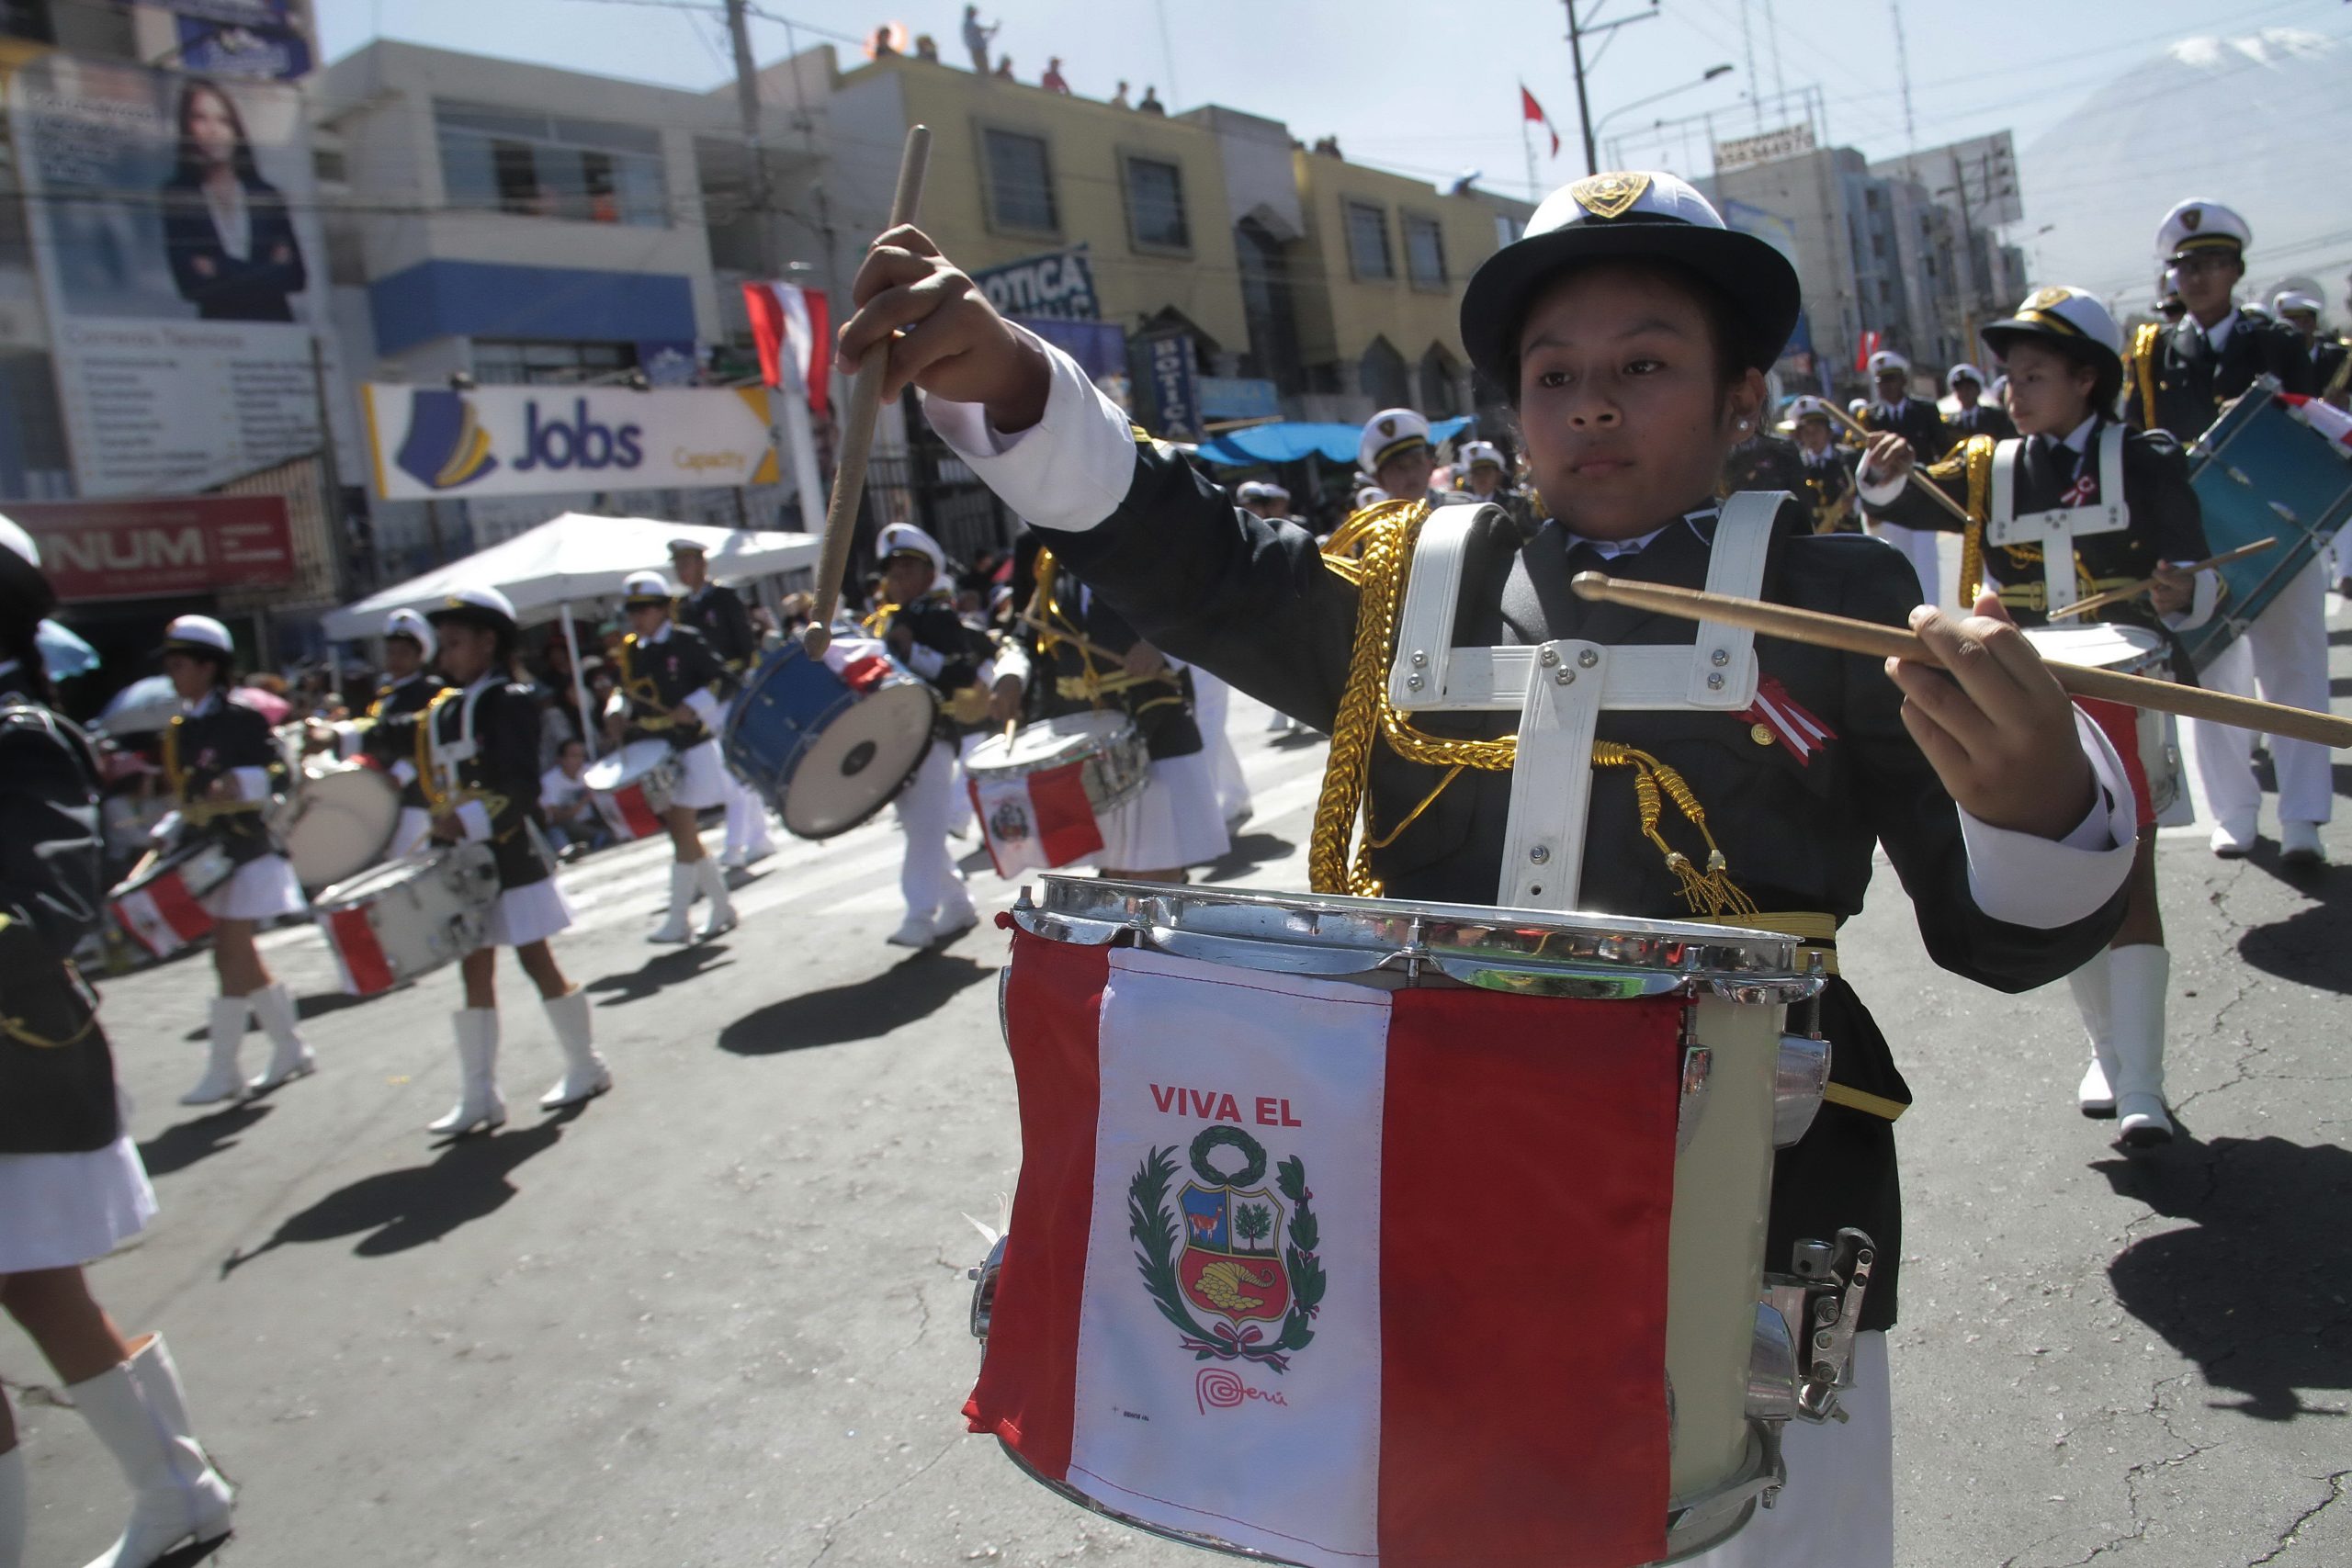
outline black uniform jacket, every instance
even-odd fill
[[[645,643],[633,633],[623,638],[619,650],[620,681],[629,705],[628,733],[632,739],[656,737],[668,739],[675,750],[684,750],[712,737],[708,728],[686,708],[686,697],[697,691],[711,692],[728,677],[725,668],[704,638],[690,628],[673,623],[661,641]]]
[[[258,711],[230,701],[226,690],[214,690],[198,712],[175,714],[164,733],[164,757],[166,781],[188,815],[180,841],[190,841],[190,835],[200,831],[220,843],[236,864],[242,865],[277,851],[266,825],[266,802],[244,804],[241,808],[221,810],[207,795],[214,781],[240,767],[259,767],[268,771],[270,797],[281,797],[288,786],[288,776],[268,720]]]
[[[1766,910],[1818,910],[1843,919],[1860,910],[1879,843],[1907,889],[1928,953],[1950,971],[2009,992],[2059,979],[2103,948],[2121,919],[2121,890],[2095,916],[2056,930],[2026,929],[1991,918],[1973,900],[1958,809],[1901,724],[1901,697],[1877,660],[1773,640],[1758,641],[1764,675],[1834,734],[1808,761],[1755,730],[1750,717],[1721,712],[1602,712],[1597,735],[1648,751],[1681,773],[1705,808],[1734,879]],[[1308,724],[1329,729],[1341,696],[1354,634],[1358,591],[1326,565],[1308,535],[1238,513],[1164,449],[1139,445],[1134,481],[1120,509],[1091,532],[1049,534],[1055,547],[1157,644]],[[1474,532],[1453,637],[1462,646],[1528,645],[1565,637],[1609,644],[1690,644],[1691,624],[1576,598],[1568,586],[1574,571],[1604,564],[1550,522],[1527,539],[1491,512]],[[1825,1103],[1806,1137],[1777,1157],[1769,1256],[1783,1267],[1791,1241],[1859,1224],[1880,1244],[1863,1326],[1894,1321],[1901,1219],[1891,1122],[1867,1111]],[[1393,897],[1491,904],[1497,896],[1511,784],[1509,773],[1467,769],[1371,861]],[[1791,527],[1776,530],[1761,592],[1770,600],[1900,626],[1917,600],[1908,562],[1879,540],[1814,534],[1793,507]],[[1642,837],[1632,784],[1606,769],[1594,777],[1581,886],[1585,908],[1643,918],[1690,919],[1658,851]],[[1834,980],[1824,998],[1823,1027],[1833,1043],[1835,1081],[1901,1103],[1910,1099],[1887,1044],[1848,980]],[[1698,588],[1708,568],[1713,513],[1672,522],[1640,553],[1606,563],[1611,574]],[[1375,743],[1367,805],[1374,829],[1388,832],[1436,788],[1444,770],[1411,763]],[[1495,739],[1515,728],[1515,713],[1419,716],[1430,732]]]
[[[1803,452],[1794,441],[1767,433],[1752,438],[1733,448],[1726,457],[1717,492],[1721,497],[1745,490],[1780,490],[1801,494],[1804,479]]]
[[[1816,458],[1801,448],[1795,484],[1784,486],[1810,505],[1815,533],[1860,532],[1858,489],[1853,475],[1860,455],[1852,449],[1831,446]]]
[[[2210,555],[2197,496],[2189,482],[2181,445],[2165,432],[2127,431],[2123,457],[2123,482],[2131,525],[2123,531],[2078,537],[2075,545],[2079,595],[2148,578],[2159,563],[2199,561]],[[1986,546],[1983,553],[1986,580],[2004,589],[2004,605],[2021,626],[2048,624],[2042,592],[2046,581],[2040,548]],[[2039,440],[2028,440],[2019,455],[2014,508],[2022,514],[2058,509],[2074,480],[2067,459]],[[1959,522],[1912,485],[1877,513],[1905,526],[1958,532]],[[2137,626],[2168,637],[2172,636],[2145,599],[2134,598],[2075,617]],[[1963,451],[1924,471],[1952,500],[1967,502]],[[2083,505],[2098,502],[2098,442],[2110,422],[2101,418],[2090,434],[2079,467],[2088,481]],[[2175,678],[2194,685],[2194,669],[2175,647]]]
[[[1951,443],[1954,449],[1970,435],[1987,435],[1996,439],[2007,439],[2017,435],[2016,427],[2006,411],[1996,404],[1981,401],[1973,406],[1962,409],[1946,423]]]
[[[910,605],[888,606],[875,626],[875,633],[887,640],[897,626],[906,626],[915,645],[942,656],[938,671],[925,677],[941,697],[935,727],[940,738],[953,739],[959,734],[978,728],[985,718],[984,709],[978,718],[959,721],[950,706],[960,698],[968,705],[983,669],[995,656],[995,644],[987,633],[963,622],[945,590],[938,588]]]
[[[387,770],[401,761],[415,765],[419,718],[447,684],[436,674],[420,671],[404,679],[380,685],[365,718],[358,722],[360,750]],[[402,806],[422,808],[427,805],[421,778],[411,779],[401,789]]]
[[[1895,431],[1907,437],[1919,462],[1926,463],[1940,458],[1952,444],[1952,435],[1936,403],[1913,396],[1905,400],[1899,407],[1876,400],[1862,414],[1861,423],[1871,431]]]
[[[748,610],[740,595],[728,587],[707,582],[700,590],[678,599],[674,617],[677,623],[698,634],[731,676],[741,677],[759,647]]]
[[[1153,679],[1102,694],[1099,701],[1091,700],[1082,688],[1089,679],[1117,682],[1125,674],[1117,659],[1144,637],[1102,592],[1088,593],[1079,576],[1065,568],[1057,571],[1045,593],[1032,597],[1027,614],[1057,627],[1071,627],[1109,659],[1091,657],[1067,638],[1054,638],[1049,649],[1033,627],[1023,631],[1033,663],[1031,717],[1053,717],[1099,707],[1127,713],[1154,761],[1200,752],[1204,743],[1193,714],[1189,672],[1170,667]],[[1036,536],[1057,549],[1072,536],[1038,529]],[[1206,491],[1221,510],[1228,504],[1212,486]],[[1312,538],[1303,529],[1289,527],[1312,548]],[[1169,647],[1155,637],[1148,639],[1166,652]]]
[[[2126,374],[2126,419],[2134,425],[2167,431],[2184,444],[2191,443],[2213,423],[2225,404],[2243,394],[2261,374],[2275,376],[2285,392],[2309,394],[2318,391],[2308,345],[2298,331],[2256,309],[2240,305],[2238,319],[2217,356],[2194,317],[2151,330],[2134,340],[2132,358]],[[2154,388],[2154,415],[2143,406],[2143,381],[2152,378]]]
[[[491,846],[503,889],[512,889],[546,880],[554,871],[544,840],[544,820],[539,808],[539,710],[530,688],[487,677],[476,683],[472,724],[475,751],[455,766],[457,794],[435,804],[438,811],[453,811],[465,801],[479,801],[489,818]],[[429,716],[435,740],[444,747],[461,740],[467,693],[451,688],[435,703]],[[447,786],[437,777],[432,783],[436,794]]]
[[[80,733],[0,672],[0,1155],[82,1152],[107,1146],[119,1134],[114,1072],[107,1038],[96,1021],[96,1000],[68,961],[71,951],[103,920],[107,890],[96,761]]]

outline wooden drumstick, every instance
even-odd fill
[[[2131,599],[2157,586],[2158,579],[2151,577],[2085,598],[2063,608],[2048,612],[2048,618],[2052,621],[2081,615],[2120,601]],[[2190,574],[2218,568],[2274,547],[2277,542],[2274,537],[2266,537],[2180,569]]]
[[[821,657],[830,643],[831,624],[839,611],[841,592],[864,490],[888,355],[886,342],[870,349],[854,377],[842,423],[833,484],[828,504],[812,617],[803,634],[803,647],[810,658]],[[931,132],[926,125],[916,124],[908,132],[888,226],[894,228],[915,221],[927,168]]]
[[[1572,580],[1573,591],[1583,599],[1623,604],[1682,619],[1718,621],[1790,641],[1880,658],[1892,657],[1940,667],[1940,660],[1923,640],[1905,629],[1799,608],[1679,587],[1616,580],[1597,571],[1582,571]],[[2045,660],[2054,678],[2070,694],[2164,712],[2337,748],[2352,748],[2352,719],[2106,670]]]
[[[1973,523],[1967,510],[1915,467],[1904,476],[1965,526]],[[1876,434],[1826,399],[1823,404],[1828,412],[1856,434],[1865,438]],[[1860,483],[1859,464],[1855,477],[1858,495]]]

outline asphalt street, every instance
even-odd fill
[[[503,970],[505,1131],[439,1148],[422,1131],[455,1097],[452,971],[365,1004],[342,998],[317,935],[289,929],[267,939],[269,959],[298,994],[324,1070],[259,1102],[207,1115],[175,1103],[198,1073],[209,966],[184,961],[105,985],[105,1015],[164,1213],[145,1235],[92,1272],[124,1327],[166,1333],[204,1436],[242,1489],[237,1534],[213,1559],[224,1564],[803,1565],[1206,1562],[1061,1503],[1021,1476],[958,1416],[977,1364],[965,1274],[1013,1187],[1019,1154],[1012,1082],[994,1015],[1003,935],[989,925],[920,957],[890,948],[899,838],[888,817],[836,841],[786,844],[741,891],[741,930],[683,951],[644,942],[666,887],[666,850],[644,843],[590,858],[565,876],[582,919],[557,952],[589,990],[617,1089],[580,1111],[543,1119],[532,1103],[559,1070],[552,1037],[519,971]],[[1903,1320],[1893,1333],[1899,1559],[1905,1568],[2131,1562],[2319,1568],[2352,1558],[2352,1186],[2344,994],[2352,988],[2352,822],[2329,830],[2335,865],[2309,873],[2211,857],[2200,828],[2164,837],[2160,876],[2175,962],[2170,1090],[2186,1135],[2167,1150],[2126,1158],[2071,1101],[2086,1050],[2064,987],[2004,998],[1932,970],[1891,874],[1840,940],[1845,969],[1877,1013],[1918,1096],[1900,1129],[1907,1203]],[[30,1457],[31,1568],[82,1564],[120,1529],[122,1483],[23,1337],[0,1331],[0,1362]],[[1231,720],[1257,806],[1216,881],[1299,888],[1321,744],[1270,737],[1245,699]],[[2352,617],[2332,601],[2337,695],[2352,691]],[[1012,896],[976,857],[973,886],[990,910]]]

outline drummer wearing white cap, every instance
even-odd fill
[[[670,744],[679,770],[664,818],[674,849],[666,919],[647,940],[666,944],[715,937],[736,926],[736,919],[722,867],[701,842],[698,812],[726,804],[729,780],[715,735],[722,716],[716,690],[725,678],[725,668],[697,633],[673,623],[670,585],[659,573],[641,570],[624,580],[624,610],[631,629],[618,647],[618,683],[606,708],[607,725],[624,739],[659,739]],[[697,895],[709,900],[710,908],[700,930],[689,929],[688,915]]]
[[[1984,402],[1983,396],[1986,383],[1984,372],[1972,363],[1952,366],[1946,373],[1946,387],[1954,400],[1956,411],[1948,424],[1953,446],[1972,435],[1981,434],[2006,440],[2018,433],[2001,404]]]
[[[538,992],[565,1061],[565,1074],[538,1101],[545,1111],[582,1103],[609,1090],[612,1077],[594,1045],[589,997],[568,981],[552,953],[548,939],[572,923],[571,911],[555,880],[556,858],[548,841],[539,804],[538,706],[528,688],[507,682],[518,628],[512,604],[494,588],[464,588],[429,614],[443,641],[442,666],[456,684],[437,697],[426,716],[426,786],[435,843],[483,842],[489,845],[500,886],[479,943],[459,958],[464,1006],[452,1018],[462,1077],[459,1102],[427,1130],[449,1138],[494,1130],[507,1119],[496,1071],[501,1030],[495,998],[495,953],[509,946]]]
[[[710,581],[707,547],[697,539],[683,536],[668,542],[673,570],[683,590],[674,610],[679,624],[698,632],[726,670],[720,717],[712,728],[723,734],[728,713],[759,649],[759,639],[742,598],[731,589]],[[775,852],[763,799],[730,770],[727,771],[726,829],[721,866],[740,869]]]
[[[2186,446],[2203,434],[2225,407],[2267,373],[2289,394],[2317,390],[2312,362],[2301,334],[2256,306],[2235,301],[2252,231],[2243,216],[2219,203],[2201,199],[2181,202],[2165,216],[2157,232],[2157,254],[2177,276],[2186,314],[2177,324],[2143,326],[2132,340],[2126,417],[2145,428],[2166,430]],[[2324,559],[2315,558],[2203,671],[2200,680],[2207,686],[2323,712],[2330,710]],[[2242,729],[2191,720],[2198,771],[2217,819],[2210,845],[2223,859],[2248,855],[2257,842],[2262,794],[2252,767],[2253,734]],[[2272,737],[2269,742],[2277,780],[2281,860],[2292,863],[2317,863],[2326,858],[2319,829],[2333,817],[2333,783],[2327,749],[2312,742]]]
[[[384,678],[364,716],[330,726],[311,720],[307,730],[316,743],[333,746],[340,756],[365,754],[401,785],[401,813],[384,855],[392,860],[411,853],[425,840],[431,823],[416,759],[416,724],[447,683],[428,668],[438,653],[435,635],[426,618],[413,609],[401,608],[389,614],[382,635]]]
[[[1829,405],[1820,397],[1802,394],[1792,401],[1788,414],[1789,429],[1800,453],[1805,494],[1812,507],[1815,533],[1860,532],[1860,524],[1855,515],[1857,498],[1849,454],[1836,444],[1836,430]]]
[[[1951,433],[1934,402],[1909,395],[1910,361],[1895,350],[1883,350],[1870,355],[1868,366],[1879,396],[1860,418],[1871,432],[1894,432],[1905,437],[1917,460],[1923,465],[1941,458],[1951,445]],[[1936,533],[1883,521],[1865,499],[1864,512],[1871,531],[1894,547],[1907,558],[1919,581],[1922,603],[1940,603],[1940,578]]]
[[[210,1009],[208,1070],[181,1103],[208,1104],[273,1088],[315,1070],[315,1058],[300,1032],[294,1000],[286,987],[275,981],[254,942],[260,922],[305,910],[308,905],[292,867],[269,837],[265,816],[288,787],[288,773],[269,722],[257,711],[230,700],[236,659],[228,628],[211,616],[179,615],[168,625],[160,656],[181,705],[162,737],[165,781],[181,804],[154,829],[159,852],[206,838],[219,844],[237,865],[234,874],[200,900],[212,920],[213,957],[220,989]],[[259,1022],[274,1045],[269,1066],[249,1083],[239,1069],[239,1052],[249,1016]]]
[[[1359,445],[1359,468],[1387,499],[1428,499],[1439,502],[1462,499],[1453,491],[1431,491],[1430,482],[1435,471],[1436,451],[1430,441],[1430,426],[1426,418],[1414,410],[1400,407],[1378,411],[1362,428]]]
[[[2340,408],[2346,406],[2347,383],[2352,383],[2352,344],[2337,334],[2322,332],[2321,321],[2324,307],[2317,296],[2297,289],[2280,289],[2272,299],[2273,312],[2304,337],[2312,360],[2318,396]]]

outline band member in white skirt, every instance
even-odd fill
[[[163,734],[163,760],[166,783],[180,803],[155,829],[159,853],[200,834],[220,842],[236,864],[235,874],[199,900],[213,922],[213,956],[220,990],[210,1008],[208,1069],[180,1103],[202,1106],[270,1089],[316,1070],[315,1055],[300,1034],[293,998],[271,975],[254,942],[260,922],[306,910],[307,901],[290,864],[270,840],[265,813],[289,787],[287,771],[269,723],[259,712],[230,701],[234,649],[227,627],[209,616],[182,615],[168,625],[161,658],[182,706]],[[249,1019],[259,1022],[273,1044],[268,1068],[248,1083],[239,1066],[239,1054]]]
[[[438,650],[435,635],[424,616],[406,608],[393,610],[387,619],[382,640],[385,678],[365,716],[330,726],[313,723],[309,732],[314,744],[330,744],[344,758],[364,753],[382,768],[401,787],[401,809],[394,833],[384,852],[388,860],[408,855],[423,845],[431,825],[415,761],[415,725],[446,683],[428,668]]]
[[[679,624],[700,634],[726,671],[726,694],[714,731],[723,734],[726,718],[759,651],[758,636],[741,597],[731,589],[709,581],[707,550],[698,540],[681,536],[668,542],[673,569],[684,591],[673,611]],[[729,770],[724,775],[729,789],[722,867],[738,870],[774,854],[775,847],[768,823],[766,805],[757,791]]]
[[[0,517],[0,984],[7,994],[0,1046],[0,1303],[37,1345],[64,1387],[62,1403],[80,1412],[130,1480],[134,1500],[125,1533],[97,1562],[116,1568],[145,1568],[185,1543],[208,1544],[231,1533],[232,1494],[195,1436],[172,1359],[159,1334],[126,1338],[92,1295],[83,1269],[139,1233],[156,1212],[154,1197],[122,1112],[107,1038],[68,953],[102,922],[106,890],[96,762],[84,738],[54,715],[34,630],[54,600],[32,540],[15,523]],[[0,1566],[20,1564],[28,1519],[27,1466],[6,1401],[0,1397]]]
[[[512,604],[494,589],[462,589],[430,615],[443,644],[443,669],[455,684],[428,712],[427,788],[434,843],[488,842],[501,884],[480,943],[459,960],[465,1006],[452,1019],[463,1080],[459,1103],[427,1129],[436,1135],[460,1136],[502,1126],[506,1111],[495,1074],[500,1032],[494,988],[496,950],[509,946],[537,990],[565,1060],[565,1074],[538,1101],[548,1112],[583,1102],[610,1089],[611,1075],[594,1046],[590,999],[567,981],[548,942],[572,920],[555,878],[556,859],[548,843],[538,807],[538,712],[529,690],[506,682],[517,630]]]
[[[674,850],[667,918],[647,939],[662,944],[710,939],[734,928],[737,921],[721,864],[707,854],[700,836],[698,811],[726,806],[730,784],[716,737],[722,715],[715,691],[725,676],[724,667],[697,633],[673,622],[671,587],[658,572],[633,573],[624,582],[625,611],[632,631],[623,639],[618,655],[620,682],[607,707],[607,718],[627,739],[661,739],[672,745],[680,769],[664,818]],[[700,930],[689,929],[688,913],[697,895],[711,905]]]

